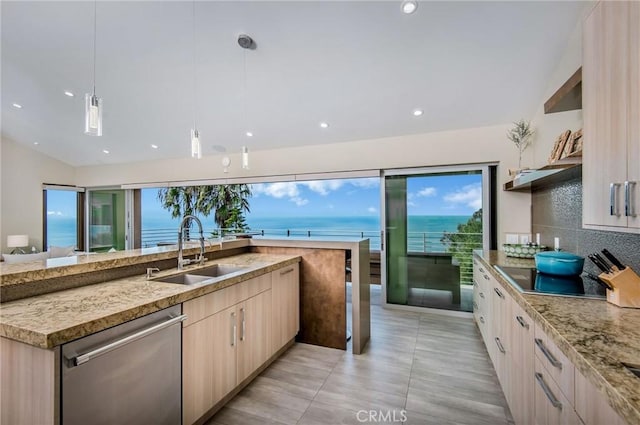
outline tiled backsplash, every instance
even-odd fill
[[[532,234],[541,233],[541,244],[553,247],[553,237],[560,237],[560,249],[586,257],[589,253],[598,252],[605,248],[619,258],[623,263],[632,267],[636,272],[640,274],[640,234],[635,234],[582,229],[582,180],[580,175],[578,171],[570,180],[556,185],[537,189],[532,192]],[[599,270],[587,259],[584,269],[598,274]]]

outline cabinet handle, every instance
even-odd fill
[[[636,217],[636,213],[631,193],[631,187],[636,185],[636,182],[632,181],[624,181],[625,195],[625,216],[630,217]]]
[[[617,188],[621,185],[618,183],[611,183],[610,186],[610,215],[613,216],[620,216],[617,206],[616,197],[617,199],[616,193],[617,195]]]
[[[484,324],[485,322],[484,317],[482,316],[480,316],[480,322]]]
[[[473,258],[473,263],[474,265],[478,265],[477,261],[474,259]]]
[[[494,287],[494,290],[497,295],[501,298],[503,299],[505,298],[504,296],[499,289]]]
[[[237,330],[235,316],[236,316],[235,312],[231,312],[231,326],[232,330],[231,335],[231,347],[235,346],[236,342],[237,334]]]
[[[474,301],[473,300],[473,305],[474,309],[476,309],[477,311],[478,307],[478,306],[476,302]]]
[[[524,328],[529,329],[529,324],[525,322],[522,316],[516,316],[516,319],[520,325]]]
[[[561,370],[562,370],[562,363],[557,360],[544,344],[542,340],[538,338],[535,338],[535,343],[545,356],[551,364],[553,366]]]
[[[241,326],[240,341],[244,341],[245,339],[245,308],[241,308],[240,310],[241,314]]]
[[[475,282],[475,278],[473,281],[473,285],[474,287],[478,287],[478,285],[476,281]]]
[[[480,291],[479,296],[484,299],[485,297],[483,292],[481,292]]]
[[[290,269],[283,271],[280,272],[280,274],[281,276],[289,273],[294,271],[294,268],[290,268]]]
[[[534,374],[535,378],[540,386],[542,387],[543,391],[548,399],[555,408],[562,410],[562,404],[555,396],[547,385],[541,373],[535,372]]]
[[[485,274],[483,275],[486,280],[490,280],[489,276]]]
[[[495,341],[496,343],[500,352],[504,354],[506,353],[506,351],[503,346],[498,336],[497,338],[496,336]]]
[[[479,267],[479,270],[481,273],[485,273],[485,270],[481,267]]]

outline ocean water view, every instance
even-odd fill
[[[288,237],[295,238],[335,239],[364,237],[371,239],[371,249],[380,250],[380,217],[372,215],[368,216],[280,217],[264,217],[249,215],[246,220],[251,232],[264,232],[264,237],[284,238]],[[466,223],[471,216],[457,215],[453,216],[439,215],[435,216],[425,215],[416,216],[410,215],[408,219],[409,244],[410,250],[420,251],[425,250],[436,252],[444,251],[444,246],[439,242],[444,232],[455,232],[459,224]],[[170,242],[175,239],[180,220],[168,217],[152,216],[142,216],[142,247],[154,246],[159,242]],[[75,245],[76,219],[68,217],[49,217],[48,245],[66,246]],[[205,237],[210,237],[216,228],[212,217],[201,217],[205,232]]]

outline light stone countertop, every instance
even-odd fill
[[[184,285],[145,280],[146,276],[141,275],[65,290],[4,303],[0,304],[0,336],[12,339],[43,348],[51,348],[73,340],[157,311],[224,288],[300,261],[300,257],[296,255],[282,255],[247,253],[209,261],[203,268],[216,264],[227,264],[247,267],[247,270],[223,277],[215,283],[207,284]],[[157,274],[154,279],[180,273],[175,268]],[[200,266],[187,268],[184,271],[200,268]],[[169,250],[174,256],[176,250]],[[158,248],[161,254],[165,250]]]
[[[476,256],[512,297],[546,333],[584,376],[604,394],[613,408],[630,424],[640,424],[640,379],[624,367],[621,362],[640,365],[640,309],[620,308],[604,300],[575,298],[559,296],[525,294],[521,293],[510,284],[491,266],[496,265],[516,267],[534,267],[534,260],[525,260],[506,257],[503,252],[493,251],[475,251]]]

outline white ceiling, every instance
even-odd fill
[[[316,2],[235,2],[196,2],[197,88],[197,120],[205,155],[218,153],[213,145],[223,145],[228,152],[238,152],[245,143],[253,150],[339,142],[498,124],[531,117],[542,100],[551,73],[560,58],[585,3],[577,2],[421,2],[413,16],[400,13],[400,1]],[[102,163],[116,163],[190,156],[189,132],[193,122],[193,31],[191,2],[97,2],[97,72],[96,93],[104,99],[103,137],[84,136],[84,95],[92,86],[93,2],[1,2],[2,135],[75,166]],[[235,41],[240,33],[250,34],[257,43],[257,50],[245,51]],[[246,117],[242,116],[243,59],[246,52]],[[411,114],[415,107],[426,111],[419,119]],[[249,140],[244,133],[248,128],[256,135]],[[331,123],[328,129],[319,128],[320,121]],[[72,99],[63,94],[66,89],[76,94]]]

